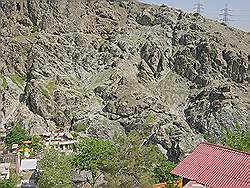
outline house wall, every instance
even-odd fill
[[[191,180],[183,177],[182,180],[182,186],[185,186],[188,182],[192,181]]]

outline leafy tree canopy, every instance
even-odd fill
[[[24,129],[18,124],[14,126],[12,130],[8,133],[5,139],[5,144],[9,147],[10,147],[14,144],[19,144],[24,141],[30,138],[30,137],[27,131]]]
[[[0,181],[0,188],[16,188],[17,180],[17,175],[15,174],[11,174],[10,178],[9,179],[1,180]]]
[[[39,188],[71,188],[72,186],[72,171],[73,173],[72,159],[71,157],[64,154],[60,153],[60,151],[54,149],[50,149],[45,151],[44,150],[44,155],[42,160],[40,160],[38,164],[40,169],[42,170],[42,173],[38,181]]]
[[[154,182],[152,176],[152,172],[154,168],[165,160],[162,154],[155,145],[140,146],[143,141],[142,137],[136,132],[131,132],[127,137],[119,136],[115,138],[115,142],[117,146],[117,152],[113,155],[112,164],[106,172],[106,177],[109,183],[108,187],[120,187],[124,188],[129,187],[146,187],[151,186]]]
[[[77,146],[77,153],[74,158],[74,162],[79,169],[90,171],[92,174],[92,179],[89,183],[94,186],[100,174],[100,172],[104,174],[107,181],[107,188],[114,188],[149,187],[156,182],[165,181],[166,180],[173,181],[176,177],[170,175],[170,171],[174,167],[174,163],[168,163],[161,152],[158,150],[157,146],[153,145],[141,146],[144,140],[142,135],[134,131],[125,136],[116,136],[113,141],[114,142],[100,140],[93,138],[87,138],[81,141]]]
[[[98,178],[98,172],[100,171],[104,171],[112,162],[112,156],[116,149],[115,145],[112,143],[108,141],[100,140],[93,138],[84,138],[76,147],[77,149],[77,153],[74,158],[74,161],[77,167],[82,170],[86,170],[91,172],[92,174],[92,182],[88,182],[94,185],[95,183]]]
[[[37,136],[33,136],[29,135],[29,133],[23,128],[18,124],[17,123],[7,135],[5,139],[5,143],[9,148],[14,144],[19,144],[19,147],[28,147],[22,145],[23,141],[30,140],[32,141],[32,143],[30,147],[34,149],[33,150],[34,152],[38,152],[42,150],[42,146],[40,138]]]
[[[161,163],[161,164],[156,166],[153,171],[153,176],[155,183],[164,183],[166,182],[168,184],[173,185],[174,181],[176,181],[178,178],[178,176],[176,176],[170,173],[170,171],[174,169],[176,165],[175,163],[169,161],[167,162]]]
[[[237,149],[242,151],[246,151],[249,152],[250,150],[250,134],[249,130],[243,130],[239,124],[236,124],[236,129],[232,131],[233,130],[229,130],[223,131],[222,140],[222,144],[229,147]]]

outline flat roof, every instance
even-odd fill
[[[21,160],[21,169],[20,167],[21,171],[25,171],[34,170],[37,168],[37,159],[25,159]]]

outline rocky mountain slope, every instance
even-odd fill
[[[218,22],[206,19],[198,14],[190,14],[163,6],[150,5],[128,0],[0,0],[0,127],[13,122],[19,122],[33,134],[39,134],[50,129],[63,128],[67,130],[73,130],[80,126],[82,136],[94,136],[110,140],[115,134],[125,134],[132,130],[136,130],[146,137],[144,143],[153,142],[159,146],[169,159],[176,160],[191,150],[204,139],[204,135],[219,137],[222,128],[233,129],[236,123],[240,123],[243,129],[249,125],[248,114],[249,108],[248,85],[248,67],[250,59],[250,34],[227,26]]]

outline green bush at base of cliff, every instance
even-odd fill
[[[152,175],[154,179],[155,183],[165,183],[165,182],[170,185],[173,185],[176,180],[180,179],[179,177],[174,175],[170,173],[176,166],[176,164],[172,162],[168,161],[166,162],[164,162],[159,165],[156,166],[153,171],[153,175]]]
[[[5,139],[5,143],[9,148],[14,144],[19,144],[24,141],[28,139],[29,139],[29,135],[27,131],[24,129],[18,124],[17,123],[7,135]]]
[[[39,161],[38,165],[39,167],[42,171],[42,173],[38,180],[38,184],[39,188],[72,188],[72,172],[73,174],[72,158],[69,156],[64,154],[59,151],[54,149],[49,149],[51,150],[45,150],[43,154],[43,159]]]
[[[238,149],[238,150],[250,152],[250,133],[249,129],[247,130],[242,129],[240,125],[241,124],[236,124],[235,129],[236,130],[225,130],[223,131],[222,140],[223,145],[224,145],[231,148]]]
[[[88,127],[89,126],[84,123],[78,123],[78,124],[74,126],[74,131],[78,132],[77,133],[81,132],[85,132],[87,129]]]
[[[234,129],[233,130],[229,129],[227,130],[223,129],[221,130],[222,134],[219,138],[212,135],[205,134],[203,135],[206,140],[210,143],[217,144],[221,144],[226,147],[243,151],[250,152],[250,133],[249,129],[244,130],[246,129],[241,128],[240,124],[237,123]]]
[[[8,148],[11,148],[13,144],[19,144],[19,148],[23,147],[25,148],[29,146],[23,145],[23,141],[27,141],[28,140],[32,141],[32,144],[28,147],[33,148],[33,152],[38,152],[42,150],[42,146],[40,138],[36,136],[32,136],[23,128],[18,124],[15,124],[11,131],[8,133],[5,139],[5,143]]]

